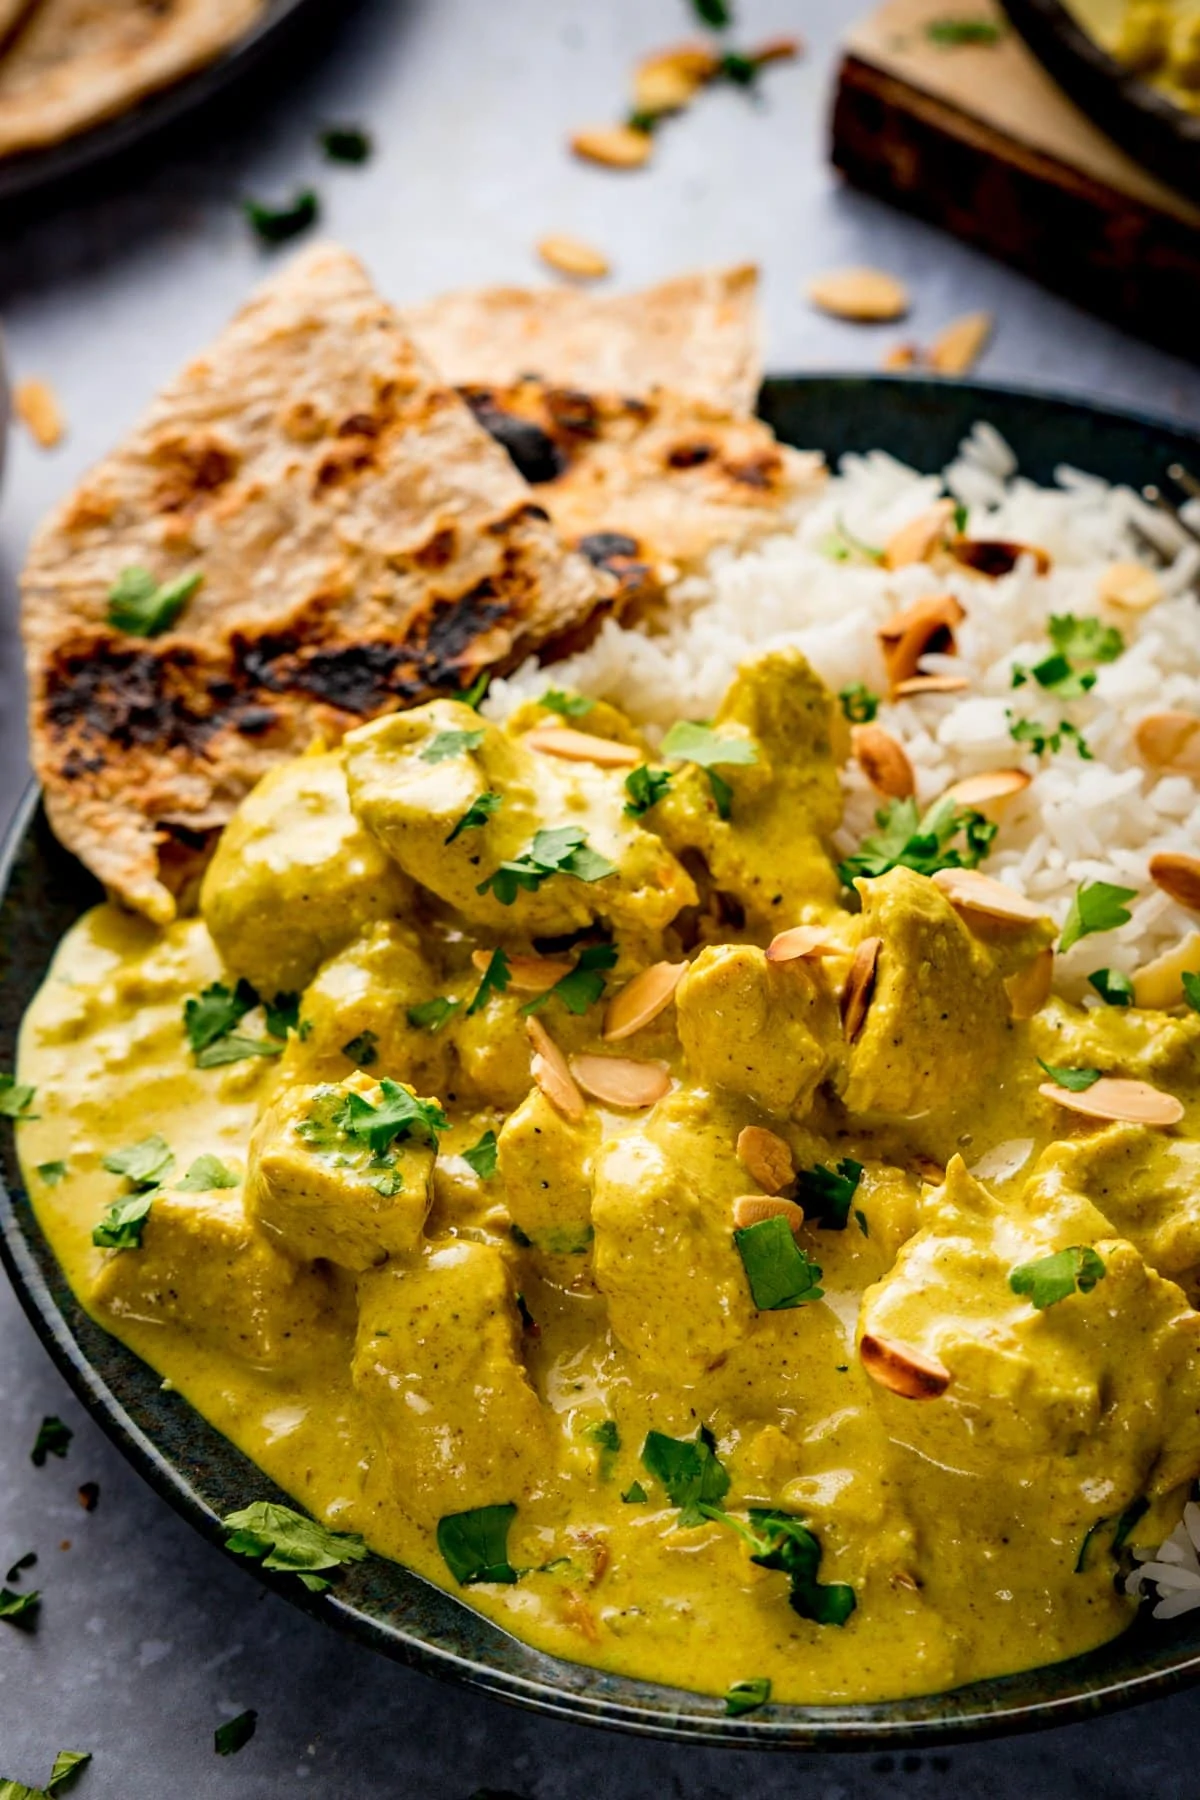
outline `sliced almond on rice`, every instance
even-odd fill
[[[538,1019],[531,1017],[525,1020],[527,1034],[532,1047],[531,1072],[535,1083],[552,1106],[571,1122],[579,1122],[585,1115],[585,1102],[562,1053]]]
[[[1082,1091],[1072,1091],[1051,1081],[1039,1085],[1039,1093],[1066,1109],[1086,1117],[1113,1122],[1125,1122],[1164,1129],[1179,1123],[1184,1114],[1184,1106],[1176,1097],[1140,1080],[1111,1077],[1103,1077]]]
[[[673,1001],[677,987],[688,965],[684,963],[675,964],[665,961],[654,964],[640,973],[615,995],[606,1010],[603,1033],[605,1041],[618,1041],[631,1036],[658,1017]]]
[[[1099,600],[1125,609],[1138,612],[1147,610],[1159,602],[1163,596],[1163,589],[1157,573],[1145,564],[1134,561],[1119,561],[1111,564],[1103,572],[1098,583],[1097,594]]]
[[[1158,852],[1150,858],[1148,866],[1149,874],[1158,887],[1177,903],[1190,910],[1200,912],[1200,858],[1180,852]]]
[[[657,1062],[580,1053],[570,1059],[569,1070],[581,1089],[604,1104],[627,1109],[639,1109],[652,1106],[670,1090],[671,1078],[667,1065]]]
[[[789,1200],[759,1195],[752,1195],[735,1198],[732,1211],[735,1228],[743,1229],[776,1217],[785,1218],[794,1235],[799,1232],[804,1222],[804,1213],[800,1206]]]
[[[884,322],[899,319],[910,309],[909,291],[901,281],[884,271],[868,267],[852,267],[820,274],[808,283],[808,297],[817,308],[836,317],[856,322]]]
[[[52,449],[61,442],[65,434],[65,424],[61,408],[54,389],[46,382],[38,379],[29,379],[17,384],[13,397],[15,411],[37,444],[44,449]]]
[[[965,675],[942,674],[919,674],[896,683],[893,694],[897,698],[915,698],[924,695],[950,694],[965,691],[970,687],[970,680]]]
[[[627,125],[616,125],[583,129],[573,134],[569,145],[576,156],[606,167],[622,169],[640,168],[649,161],[653,148],[653,139],[649,133]]]
[[[943,798],[951,798],[959,807],[976,808],[1000,805],[1029,787],[1033,778],[1021,769],[1009,768],[989,771],[963,778],[944,791]]]
[[[1137,1007],[1158,1010],[1165,1010],[1182,1004],[1185,998],[1182,977],[1185,973],[1200,975],[1200,933],[1192,933],[1179,944],[1146,964],[1133,975],[1134,1000]]]
[[[1182,711],[1168,711],[1150,715],[1139,722],[1134,732],[1135,742],[1139,753],[1148,764],[1166,771],[1200,778],[1200,716]]]
[[[883,549],[884,566],[893,570],[927,561],[935,549],[943,544],[952,531],[956,508],[953,500],[941,500],[903,526],[889,538]]]
[[[1024,924],[1040,921],[1048,916],[1044,909],[999,881],[975,871],[962,869],[942,869],[930,878],[955,909],[961,912],[976,913],[1003,923]]]
[[[590,763],[603,768],[633,767],[643,760],[642,753],[634,746],[580,732],[569,727],[539,726],[525,734],[522,740],[526,746],[541,753],[570,761]]]
[[[681,110],[691,102],[702,87],[716,75],[720,67],[720,59],[708,46],[701,44],[683,44],[645,56],[636,66],[633,84],[634,109],[639,113],[653,117]]]
[[[514,991],[535,994],[547,992],[561,979],[572,972],[574,964],[569,960],[531,956],[511,955],[507,957],[509,975],[509,984]],[[483,949],[472,951],[471,959],[473,966],[482,973],[487,971],[491,961],[491,952]]]
[[[610,274],[610,264],[606,256],[593,246],[582,240],[566,234],[550,234],[539,241],[537,248],[540,259],[550,267],[569,276],[584,279],[600,279]]]
[[[874,989],[882,940],[877,937],[868,937],[861,941],[854,955],[841,998],[841,1014],[845,1041],[853,1044],[865,1021]]]
[[[877,792],[892,798],[909,798],[915,791],[915,778],[912,766],[901,744],[879,726],[872,724],[854,725],[851,732],[852,751],[864,775]]]
[[[769,1195],[777,1194],[793,1180],[795,1173],[794,1162],[790,1148],[784,1140],[768,1129],[747,1125],[739,1134],[736,1145],[736,1154],[745,1169]]]
[[[1052,987],[1055,961],[1054,948],[1048,946],[1041,951],[1026,968],[1005,979],[1004,984],[1008,998],[1011,1018],[1019,1021],[1033,1018],[1048,998]]]
[[[951,1383],[951,1374],[939,1360],[897,1340],[869,1333],[863,1335],[859,1344],[859,1354],[864,1370],[874,1382],[901,1397],[914,1400],[933,1399],[943,1395]]]
[[[925,596],[894,614],[876,630],[891,690],[894,694],[899,683],[907,681],[918,675],[921,657],[929,653],[955,653],[954,629],[965,617],[964,609],[952,594]]]
[[[766,951],[767,960],[775,964],[811,958],[816,959],[845,954],[845,947],[829,935],[827,928],[819,926],[797,926],[781,932],[773,938]]]
[[[972,369],[989,341],[994,327],[994,316],[988,311],[978,311],[960,316],[945,326],[932,342],[927,353],[927,360],[935,372],[945,375],[962,375]]]
[[[947,546],[950,553],[961,565],[989,579],[998,579],[1011,573],[1023,557],[1032,557],[1038,576],[1048,573],[1052,566],[1052,559],[1047,551],[1038,546],[1015,541],[976,539],[961,537],[950,541]]]

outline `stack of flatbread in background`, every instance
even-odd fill
[[[357,260],[333,246],[309,251],[261,289],[219,338],[160,394],[147,416],[37,532],[22,581],[34,759],[56,833],[122,901],[162,922],[174,915],[178,895],[243,795],[271,765],[370,716],[467,687],[479,674],[567,644],[635,593],[645,599],[719,543],[745,543],[783,522],[820,474],[820,459],[783,448],[746,407],[758,384],[757,320],[750,272],[694,277],[617,301],[574,294],[504,298],[512,352],[486,340],[492,295],[454,296],[447,309],[467,364],[437,339],[437,304],[405,319],[377,295]],[[199,579],[179,611],[151,636],[121,626],[112,591],[131,568],[153,585]],[[474,330],[483,379],[468,377]],[[441,352],[457,383],[430,362]],[[611,321],[613,341],[587,320]]]
[[[170,85],[211,62],[246,33],[265,11],[267,0],[0,0],[0,158],[47,147],[127,110],[149,94]]]

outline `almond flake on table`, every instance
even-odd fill
[[[817,308],[836,317],[855,322],[885,322],[897,320],[909,312],[910,294],[901,280],[884,271],[868,267],[851,267],[818,275],[808,283],[808,297]]]
[[[65,436],[65,421],[56,395],[49,383],[38,379],[29,379],[18,384],[13,398],[17,414],[39,446],[44,449],[55,448]]]
[[[574,154],[584,160],[617,169],[634,169],[642,167],[649,161],[653,147],[653,140],[649,132],[625,125],[584,128],[573,134],[570,140],[570,146]]]
[[[935,372],[944,375],[961,375],[970,371],[981,356],[994,330],[994,316],[985,310],[961,316],[948,324],[935,338],[928,351],[928,364]]]
[[[610,263],[603,253],[583,240],[566,234],[550,234],[539,241],[537,248],[538,255],[545,264],[559,272],[575,278],[591,280],[603,278],[611,272]]]

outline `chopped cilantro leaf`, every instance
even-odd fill
[[[1013,664],[1011,684],[1014,689],[1023,686],[1031,679],[1060,700],[1067,701],[1082,698],[1095,686],[1097,678],[1093,670],[1076,670],[1066,656],[1056,652],[1031,667],[1019,664]]]
[[[0,1115],[17,1120],[28,1116],[28,1110],[34,1101],[36,1090],[34,1086],[17,1082],[11,1074],[0,1073]]]
[[[403,1176],[398,1169],[386,1169],[376,1174],[368,1174],[366,1178],[367,1185],[384,1198],[390,1198],[403,1190],[404,1185]]]
[[[725,1693],[726,1716],[738,1717],[762,1707],[769,1702],[772,1689],[771,1680],[765,1676],[737,1681]]]
[[[1183,972],[1181,979],[1185,1000],[1192,1010],[1200,1014],[1200,975],[1190,972]]]
[[[263,1003],[267,1030],[270,1036],[285,1040],[289,1030],[299,1031],[299,994],[292,992],[278,993],[272,1001]]]
[[[122,570],[108,595],[107,622],[128,635],[153,637],[171,626],[203,581],[203,574],[197,571],[178,576],[160,585],[145,567],[134,565]]]
[[[594,709],[595,699],[553,688],[549,688],[544,692],[539,701],[540,706],[557,713],[565,719],[580,719]]]
[[[1050,1065],[1038,1058],[1039,1065],[1048,1076],[1059,1086],[1072,1092],[1084,1092],[1102,1078],[1102,1071],[1094,1068]]]
[[[861,1209],[854,1209],[854,1217],[861,1233],[864,1238],[869,1237],[869,1223],[866,1213]]]
[[[618,1425],[615,1420],[608,1419],[597,1423],[589,1428],[589,1434],[593,1440],[604,1451],[615,1453],[620,1449],[620,1438]]]
[[[1035,1310],[1043,1311],[1062,1301],[1077,1290],[1083,1294],[1090,1293],[1106,1274],[1105,1262],[1092,1247],[1075,1246],[1016,1267],[1009,1274],[1009,1286],[1015,1294],[1028,1297]]]
[[[682,1528],[704,1522],[703,1506],[719,1507],[730,1487],[730,1477],[716,1454],[716,1441],[709,1429],[701,1424],[694,1440],[677,1439],[652,1430],[647,1434],[640,1459],[650,1475],[662,1484],[672,1505],[680,1509],[678,1524]]]
[[[195,1064],[197,1068],[209,1069],[230,1064],[256,1056],[270,1057],[280,1055],[284,1046],[279,1040],[252,1038],[241,1034],[231,1033],[217,1040],[195,1055]]]
[[[644,764],[632,769],[625,779],[624,789],[627,796],[624,811],[627,816],[635,818],[640,817],[653,808],[664,796],[671,784],[672,776],[668,770],[656,770]]]
[[[886,558],[883,548],[871,545],[855,535],[847,526],[840,513],[836,522],[836,537],[847,550],[873,563],[882,564]],[[846,560],[843,556],[835,560]]]
[[[32,1625],[41,1602],[40,1591],[32,1590],[22,1594],[3,1587],[0,1591],[0,1619],[13,1624],[25,1626]]]
[[[491,1180],[494,1176],[498,1165],[497,1138],[495,1130],[489,1129],[483,1133],[477,1143],[462,1152],[463,1158],[473,1170],[480,1180]]]
[[[225,1723],[217,1727],[214,1734],[214,1747],[216,1754],[224,1756],[235,1754],[251,1740],[255,1732],[258,1714],[255,1709],[248,1709]]]
[[[38,1560],[36,1552],[31,1551],[20,1557],[8,1570],[5,1576],[5,1581],[11,1583],[19,1580],[23,1572],[36,1565]]]
[[[464,831],[481,828],[493,817],[503,804],[503,796],[491,790],[487,790],[479,795],[453,827],[443,842],[447,845],[453,843]]]
[[[799,1616],[822,1625],[843,1626],[855,1610],[856,1598],[853,1589],[845,1583],[823,1584],[817,1580],[822,1551],[818,1539],[798,1518],[780,1511],[751,1509],[749,1514],[752,1526],[761,1539],[761,1549],[750,1558],[756,1565],[787,1573],[790,1585],[789,1604]]]
[[[66,1457],[74,1431],[56,1416],[45,1416],[41,1422],[31,1454],[31,1460],[36,1467],[43,1467],[49,1454],[61,1459]]]
[[[1058,948],[1065,952],[1085,936],[1115,929],[1129,921],[1132,915],[1124,903],[1136,898],[1137,891],[1101,881],[1082,883],[1072,900]]]
[[[851,723],[870,723],[876,718],[881,698],[861,682],[846,687],[839,691],[838,697],[844,718]]]
[[[463,999],[451,999],[445,996],[436,996],[428,1001],[408,1008],[406,1016],[409,1024],[418,1029],[424,1029],[435,1035],[464,1005]]]
[[[396,1138],[403,1140],[416,1133],[436,1147],[438,1132],[449,1129],[449,1122],[437,1099],[420,1099],[412,1090],[383,1077],[380,1083],[382,1099],[377,1107],[353,1091],[348,1092],[334,1117],[334,1123],[349,1136],[366,1144],[377,1155],[382,1155]]]
[[[602,997],[606,983],[605,972],[611,969],[618,960],[618,949],[612,944],[596,944],[583,948],[573,969],[544,993],[536,996],[520,1008],[526,1016],[540,1010],[556,997],[573,1015],[581,1016]]]
[[[878,831],[865,837],[856,853],[838,864],[841,880],[850,887],[856,878],[881,876],[896,867],[906,867],[926,876],[947,868],[975,869],[988,853],[998,827],[975,810],[957,808],[951,798],[943,797],[921,815],[913,798],[892,800],[874,815]]]
[[[734,1231],[734,1240],[743,1264],[755,1306],[760,1310],[786,1310],[824,1298],[819,1284],[822,1271],[799,1247],[785,1218],[776,1216]]]
[[[176,1191],[187,1192],[206,1192],[237,1187],[239,1178],[213,1153],[203,1153],[192,1162],[182,1180],[176,1184]]]
[[[754,86],[761,72],[762,64],[741,52],[731,51],[721,57],[717,75],[735,85],[748,88]]]
[[[640,1482],[635,1480],[628,1489],[621,1493],[622,1502],[628,1504],[644,1504],[647,1500],[646,1493]]]
[[[705,724],[680,720],[671,727],[662,741],[661,750],[663,755],[692,763],[707,769],[716,766],[749,766],[758,762],[757,746],[750,739],[733,736],[723,736]]]
[[[1027,745],[1035,755],[1043,755],[1048,748],[1057,754],[1066,742],[1072,742],[1080,758],[1084,760],[1094,760],[1093,754],[1079,729],[1069,721],[1061,719],[1057,728],[1047,728],[1030,719],[1015,719],[1010,710],[1007,714],[1010,735],[1015,742]]]
[[[244,202],[245,216],[262,242],[269,244],[278,244],[290,240],[310,227],[319,217],[319,204],[315,191],[309,189],[299,192],[289,203],[275,207],[249,199]]]
[[[1137,1496],[1116,1519],[1110,1549],[1113,1556],[1117,1555],[1140,1520],[1149,1509],[1149,1501],[1143,1496]],[[1089,1566],[1089,1554],[1093,1541],[1106,1526],[1115,1523],[1110,1514],[1099,1519],[1089,1529],[1083,1538],[1074,1570],[1077,1574],[1085,1572]]]
[[[511,1584],[520,1578],[508,1559],[507,1542],[510,1528],[518,1510],[514,1503],[503,1503],[444,1516],[437,1524],[437,1546],[451,1573],[460,1585],[487,1582]]]
[[[371,1068],[378,1060],[378,1037],[372,1030],[364,1029],[341,1047],[341,1053],[360,1069]]]
[[[940,47],[958,47],[966,45],[980,45],[989,46],[998,42],[1003,35],[1003,28],[991,20],[972,18],[967,19],[943,18],[929,21],[925,29],[928,40]]]
[[[467,1017],[473,1016],[482,1009],[492,994],[503,994],[508,988],[511,977],[510,966],[506,954],[502,948],[497,947],[492,953],[475,994],[467,1007]]]
[[[46,1788],[47,1795],[56,1795],[62,1787],[69,1783],[77,1773],[92,1760],[92,1753],[63,1750],[57,1753]]]
[[[360,166],[370,158],[373,146],[370,136],[362,128],[351,125],[336,125],[325,128],[320,134],[319,141],[326,159],[335,162]]]
[[[219,1039],[228,1035],[247,1013],[260,1003],[258,995],[248,982],[240,979],[233,991],[217,981],[204,989],[198,998],[190,998],[185,1002],[183,1015],[184,1031],[193,1052],[197,1056]]]
[[[58,1185],[66,1176],[68,1172],[68,1164],[64,1161],[50,1161],[36,1166],[36,1172],[41,1180],[48,1186],[53,1187]]]
[[[534,1336],[540,1336],[540,1328],[535,1320],[522,1292],[518,1291],[515,1295],[515,1301],[522,1323],[522,1330]]]
[[[1107,1004],[1122,1007],[1130,1006],[1134,999],[1134,988],[1131,979],[1120,971],[1100,968],[1088,977],[1089,983]]]
[[[135,1188],[142,1189],[157,1186],[174,1165],[174,1155],[160,1134],[153,1134],[124,1149],[104,1155],[102,1166],[108,1172],[126,1177]]]
[[[852,1202],[864,1171],[861,1164],[850,1158],[838,1161],[836,1172],[822,1165],[798,1173],[796,1184],[797,1199],[803,1206],[806,1218],[823,1228],[841,1230],[846,1227]]]
[[[953,518],[954,531],[959,537],[966,533],[969,522],[969,507],[961,502],[956,502],[954,507]]]
[[[487,730],[482,727],[476,730],[442,730],[437,732],[420,754],[420,761],[432,764],[437,764],[473,751],[483,743]]]
[[[140,1249],[146,1221],[150,1213],[155,1197],[154,1190],[129,1194],[111,1203],[92,1233],[92,1242],[97,1247],[121,1251]]]
[[[502,863],[494,873],[477,886],[477,893],[484,894],[491,890],[501,905],[514,904],[519,890],[534,892],[555,873],[568,874],[587,883],[593,883],[615,873],[615,865],[588,847],[583,829],[575,826],[538,830],[529,849],[515,859]]]
[[[719,817],[724,821],[729,821],[732,813],[733,789],[712,767],[705,771]]]
[[[729,27],[733,21],[732,11],[726,0],[692,0],[693,8],[699,20],[711,29],[720,30]]]
[[[1119,630],[1095,617],[1079,618],[1069,614],[1050,617],[1048,633],[1057,651],[1073,661],[1088,661],[1096,663],[1109,663],[1117,659],[1125,649],[1124,638]]]
[[[259,1561],[264,1569],[294,1573],[312,1592],[321,1592],[330,1585],[315,1572],[366,1559],[369,1551],[359,1535],[332,1532],[316,1521],[278,1503],[259,1501],[226,1516],[221,1523],[231,1535],[226,1540],[226,1550]]]
[[[449,697],[477,711],[487,694],[491,680],[491,671],[485,670],[480,673],[468,687],[452,693]]]

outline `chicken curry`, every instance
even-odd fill
[[[655,751],[615,707],[552,691],[498,725],[454,699],[387,716],[266,776],[227,827],[204,877],[197,914],[162,928],[101,905],[64,942],[24,1025],[18,1079],[37,1091],[18,1137],[30,1191],[61,1263],[85,1305],[316,1519],[448,1588],[521,1639],[575,1662],[697,1690],[800,1703],[922,1694],[1081,1653],[1121,1632],[1137,1604],[1114,1580],[1129,1543],[1158,1543],[1174,1525],[1200,1461],[1200,1017],[1184,1008],[1080,1007],[1052,993],[1054,923],[977,870],[991,828],[970,811],[932,874],[911,847],[836,864],[845,720],[799,654],[779,651],[741,670],[714,721],[677,724]]]

